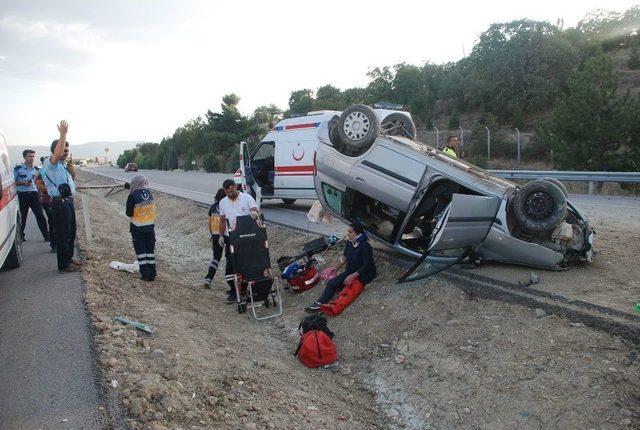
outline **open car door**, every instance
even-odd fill
[[[440,216],[433,231],[428,249],[411,269],[400,278],[399,283],[414,281],[428,277],[448,268],[465,258],[484,241],[494,221],[500,205],[501,199],[493,197],[459,194],[453,194],[452,201]]]
[[[251,195],[255,199],[258,206],[260,207],[261,194],[259,186],[255,182],[252,172],[250,162],[250,156],[248,150],[248,146],[246,142],[242,141],[240,142],[239,159],[239,168],[234,175],[234,180],[237,185],[241,185],[242,191]]]

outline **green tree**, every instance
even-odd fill
[[[468,80],[472,81],[471,96],[474,107],[482,106],[495,113],[503,120],[511,120],[513,111],[511,106],[520,106],[525,112],[542,110],[552,102],[555,96],[563,87],[565,79],[573,69],[578,57],[577,52],[560,29],[548,23],[528,20],[524,19],[507,23],[494,24],[480,36],[479,41],[474,47],[470,59]]]
[[[640,123],[640,100],[631,98],[628,93],[623,95],[618,94],[618,76],[614,73],[610,60],[602,52],[587,60],[581,69],[574,74],[569,81],[567,90],[558,101],[549,120],[538,124],[536,134],[545,146],[554,151],[554,158],[560,168],[572,170],[637,170],[639,166],[640,127],[636,124]]]
[[[634,70],[640,69],[640,52],[637,45],[632,48],[631,54],[628,60],[627,64],[629,68],[629,69]]]
[[[283,111],[273,104],[269,105],[261,106],[255,109],[253,116],[253,120],[259,128],[269,129],[273,127],[282,117]]]
[[[306,89],[298,90],[292,92],[289,99],[289,115],[296,114],[303,114],[313,110],[314,99],[313,95],[313,91]]]
[[[186,171],[193,170],[197,167],[192,162],[196,161],[195,156],[193,149],[190,149],[187,153],[184,159],[184,163],[183,168]]]
[[[203,160],[203,168],[204,168],[206,172],[216,172],[219,170],[218,167],[218,161],[216,156],[214,153],[210,153],[206,155],[205,156]]]
[[[175,147],[174,146],[170,146],[167,150],[165,158],[165,170],[174,170],[178,168],[178,154]]]
[[[454,129],[458,129],[460,126],[460,120],[458,115],[456,111],[454,110],[451,114],[448,121],[447,125],[447,129],[453,130]]]
[[[317,90],[315,99],[313,105],[313,110],[340,110],[344,108],[344,104],[342,99],[342,95],[341,90],[331,85],[324,85]]]

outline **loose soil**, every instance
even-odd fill
[[[105,380],[118,391],[132,429],[397,429],[443,429],[638,428],[640,424],[640,364],[628,355],[638,349],[623,340],[553,316],[536,318],[534,309],[471,297],[437,277],[412,284],[395,285],[400,273],[380,252],[376,256],[379,276],[344,314],[329,320],[329,327],[335,332],[341,361],[330,369],[308,370],[294,358],[298,323],[305,315],[302,309],[319,295],[321,286],[300,295],[284,292],[284,316],[260,323],[224,303],[225,283],[219,272],[210,291],[200,286],[211,256],[205,208],[177,198],[155,193],[158,208],[156,256],[159,276],[154,283],[144,283],[136,275],[107,268],[110,260],[133,262],[135,257],[124,211],[125,191],[104,199],[104,190],[89,190],[93,242],[87,244],[79,212],[80,245],[87,261],[82,274],[87,287],[86,302],[92,316],[99,359]],[[301,251],[303,243],[315,237],[272,226],[268,228],[271,259]],[[151,337],[111,321],[114,316],[123,316],[149,324],[156,330]],[[85,184],[111,183],[107,180],[82,171],[80,181]],[[339,254],[337,250],[326,254],[327,263]]]
[[[471,271],[475,273],[514,283],[527,281],[532,271],[538,276],[540,283],[532,287],[561,295],[573,299],[582,300],[613,308],[624,312],[637,314],[635,308],[636,303],[640,302],[640,266],[637,261],[640,254],[640,213],[627,207],[621,208],[612,216],[609,206],[586,205],[585,207],[578,206],[587,215],[590,224],[596,232],[595,257],[593,263],[575,266],[562,271],[548,271],[510,265],[488,263]]]

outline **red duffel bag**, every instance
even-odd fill
[[[305,270],[299,275],[292,278],[287,281],[290,286],[292,291],[296,293],[300,293],[309,290],[319,283],[320,279],[320,275],[314,267],[310,267]]]
[[[340,314],[353,302],[354,302],[364,289],[363,284],[356,277],[349,285],[345,286],[336,298],[329,303],[320,305],[320,311],[325,314],[331,316],[336,316]]]
[[[336,345],[330,337],[324,332],[320,330],[311,330],[301,335],[296,354],[299,359],[306,367],[315,368],[335,363],[337,359],[337,349]]]

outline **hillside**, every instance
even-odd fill
[[[140,142],[134,141],[118,141],[116,142],[90,142],[71,146],[71,152],[74,159],[80,159],[93,158],[97,157],[102,158],[105,156],[105,148],[109,148],[109,161],[115,162],[118,158],[125,150],[133,148]],[[10,159],[12,163],[16,164],[22,161],[22,151],[25,149],[31,149],[36,151],[36,157],[37,163],[41,156],[48,156],[50,152],[49,146],[29,146],[28,148],[24,146],[16,146],[8,145]]]

